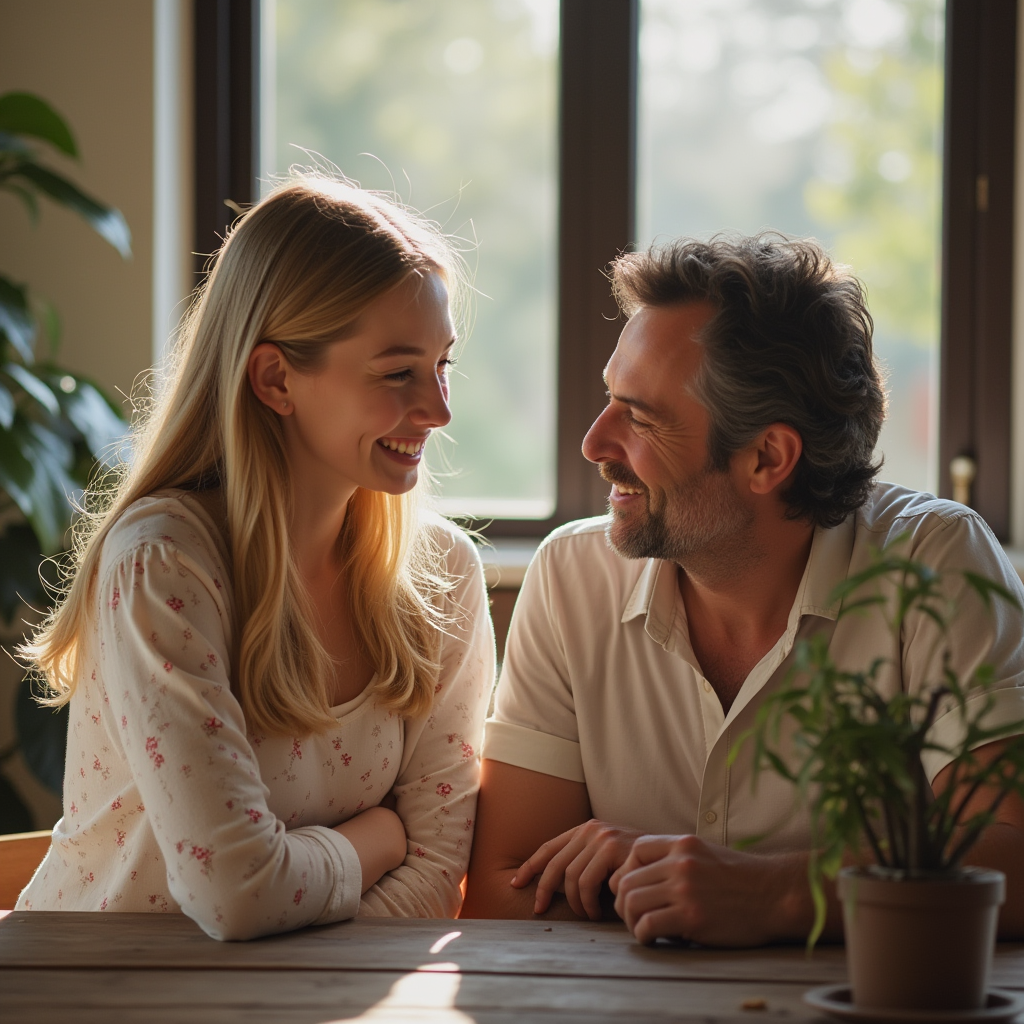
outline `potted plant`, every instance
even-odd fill
[[[17,611],[27,605],[46,605],[47,597],[39,567],[49,565],[51,582],[56,569],[42,559],[63,552],[73,513],[73,499],[102,460],[111,458],[111,447],[128,429],[118,410],[94,383],[56,363],[60,323],[52,307],[33,296],[25,285],[0,272],[0,616],[9,627]],[[95,200],[40,159],[39,142],[69,157],[78,158],[78,149],[67,123],[45,102],[32,94],[12,92],[0,96],[0,189],[22,202],[33,221],[39,219],[39,198],[46,198],[79,214],[126,259],[130,256],[130,232],[120,212]],[[0,765],[19,748],[29,765],[51,789],[60,792],[67,716],[37,707],[24,683],[17,699],[18,741],[0,753]],[[22,830],[31,818],[7,780],[0,776],[0,832]]]
[[[847,1009],[867,1015],[885,1011],[982,1011],[989,996],[987,987],[999,907],[1005,895],[1003,874],[963,866],[964,859],[1009,793],[1024,795],[1024,720],[997,726],[985,724],[993,705],[991,666],[982,665],[968,678],[960,678],[951,666],[947,640],[960,600],[972,592],[990,608],[997,600],[1021,609],[1016,597],[998,584],[968,571],[941,573],[899,554],[900,539],[874,555],[871,566],[838,585],[832,599],[841,603],[839,614],[881,614],[886,618],[898,659],[900,634],[909,616],[926,616],[935,625],[937,678],[920,692],[884,695],[877,684],[886,659],[880,657],[859,671],[841,671],[831,659],[826,638],[819,635],[796,645],[794,669],[780,688],[766,700],[745,740],[753,737],[755,773],[769,767],[792,783],[810,811],[813,838],[809,875],[816,913],[809,949],[821,934],[827,912],[822,879],[839,877],[852,997],[834,992],[808,1000],[821,1009],[839,1009],[828,1002],[845,999]],[[935,796],[921,758],[931,752],[952,764],[953,784]],[[955,742],[937,738],[931,726],[947,711],[959,716],[961,729]],[[990,763],[972,753],[978,746],[1005,739],[1005,753]],[[983,789],[995,795],[980,810],[964,797]]]

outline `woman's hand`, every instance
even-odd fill
[[[407,838],[402,821],[394,811],[382,806],[375,806],[333,828],[351,842],[356,851],[362,868],[362,893],[366,892],[385,874],[401,865],[407,855]]]

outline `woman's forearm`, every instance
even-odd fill
[[[372,807],[339,825],[334,830],[346,837],[355,849],[360,862],[362,873],[362,892],[366,892],[385,874],[403,863],[407,850],[406,834],[402,821],[395,812],[384,807]]]

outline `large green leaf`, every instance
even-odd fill
[[[0,131],[34,137],[48,142],[71,157],[78,157],[77,147],[68,125],[52,107],[37,96],[28,93],[12,92],[0,96]]]
[[[33,345],[35,334],[35,324],[30,311],[26,289],[15,284],[9,279],[0,274],[0,330],[8,339],[15,348],[25,363],[33,362]]]
[[[0,383],[0,428],[5,429],[9,429],[13,423],[16,409],[14,398],[9,390]]]
[[[49,386],[29,369],[16,363],[11,362],[3,365],[2,369],[10,378],[23,388],[25,392],[47,411],[52,416],[59,416],[61,411],[59,402]]]
[[[27,510],[31,508],[31,498],[30,489],[33,473],[33,466],[26,457],[17,441],[13,430],[2,430],[0,434],[0,485],[18,506],[24,514],[28,514]]]
[[[16,523],[8,526],[0,537],[0,593],[0,614],[9,625],[18,610],[24,610],[26,604],[40,608],[46,603],[47,597],[40,576],[41,555],[39,542],[28,523]],[[53,581],[51,572],[49,578]]]
[[[22,201],[33,224],[37,223],[39,218],[39,205],[34,193],[24,186],[4,181],[0,173],[0,190],[5,190],[15,195]]]
[[[31,157],[34,152],[31,146],[22,139],[11,133],[0,131],[0,160],[14,156],[20,157],[24,156]],[[3,183],[6,173],[0,164],[0,186]]]
[[[21,160],[11,174],[29,182],[52,199],[79,214],[104,238],[117,249],[124,258],[131,256],[131,232],[123,216],[116,208],[105,206],[83,192],[65,178],[33,162]]]
[[[66,375],[48,374],[46,379],[56,395],[64,414],[82,435],[92,456],[110,467],[117,459],[117,455],[112,449],[128,430],[128,424],[118,415],[98,389],[89,382]]]
[[[63,549],[65,534],[70,524],[71,512],[70,496],[80,488],[69,473],[74,460],[74,449],[67,440],[41,424],[27,421],[18,416],[11,431],[0,433],[0,437],[11,436],[31,468],[31,475],[22,492],[28,501],[19,500],[19,495],[10,490],[11,496],[19,505],[39,539],[43,554],[50,555]]]

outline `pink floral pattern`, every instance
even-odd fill
[[[407,721],[376,704],[369,692],[347,706],[333,728],[308,736],[255,735],[248,732],[230,684],[231,595],[212,525],[193,500],[172,495],[137,502],[108,534],[97,580],[99,615],[83,652],[80,682],[71,704],[64,806],[49,855],[18,903],[20,909],[186,912],[212,934],[266,934],[338,917],[336,883],[349,846],[330,829],[393,792],[409,841],[406,868],[386,876],[362,897],[360,914],[452,917],[460,905],[459,887],[468,859],[478,775],[476,750],[493,678],[493,645],[479,563],[472,544],[446,527],[450,572],[461,581],[447,602],[453,621],[443,642],[441,672],[428,718]],[[346,906],[359,896],[342,894]]]

